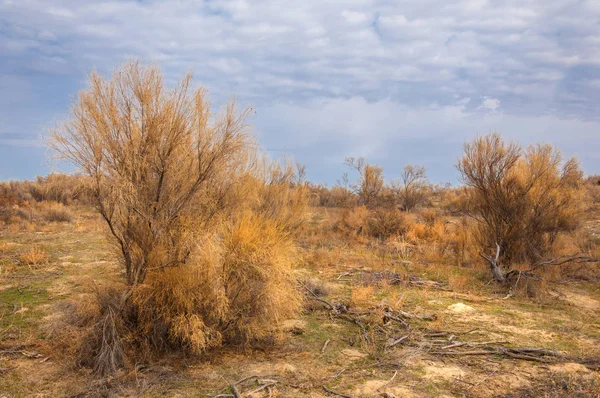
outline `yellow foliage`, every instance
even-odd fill
[[[371,303],[373,294],[373,286],[370,285],[366,286],[356,286],[352,288],[351,295],[351,300],[353,305],[357,307],[362,308],[367,306]]]
[[[275,335],[280,322],[295,316],[300,308],[301,301],[292,273],[292,266],[294,259],[294,248],[291,241],[275,221],[260,216],[245,214],[230,225],[225,226],[218,235],[206,236],[195,257],[187,264],[149,273],[146,282],[134,291],[133,301],[137,311],[140,330],[156,346],[169,342],[171,347],[182,347],[190,352],[199,353],[209,348],[219,346],[224,343],[248,344],[261,339]]]
[[[507,265],[528,262],[534,262],[552,255],[552,243],[559,234],[573,231],[579,224],[584,207],[584,194],[582,173],[576,160],[571,159],[563,163],[560,152],[548,145],[531,146],[524,151],[515,143],[506,144],[498,134],[490,134],[465,145],[465,153],[457,166],[469,188],[466,192],[468,200],[467,212],[478,220],[478,244],[486,256],[496,252],[497,244],[500,248],[502,262]]]
[[[30,265],[38,265],[47,261],[49,255],[44,251],[37,247],[31,247],[31,248],[23,252],[19,255],[19,259],[23,264]]]

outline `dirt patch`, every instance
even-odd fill
[[[560,363],[562,364],[557,364],[549,366],[549,369],[554,372],[569,373],[585,373],[587,374],[591,372],[587,367],[581,364],[575,363]]]
[[[390,396],[410,398],[419,397],[419,395],[404,387],[390,385],[388,387],[389,380],[370,380],[356,388],[353,392],[356,395],[360,397],[379,397]]]
[[[561,292],[563,295],[565,300],[574,305],[583,309],[595,311],[600,311],[600,302],[588,296],[572,292],[566,291]]]
[[[361,352],[355,349],[345,349],[341,351],[341,353],[346,359],[350,361],[354,361],[368,357],[367,356],[367,354]]]
[[[466,305],[462,303],[455,303],[457,304],[453,304],[448,307],[448,310],[455,313],[471,313],[476,312],[476,309],[470,306]]]
[[[306,331],[307,323],[306,321],[298,319],[293,319],[282,322],[281,329],[285,332],[297,334],[301,334],[305,332]]]
[[[424,367],[425,373],[425,378],[429,379],[438,380],[442,380],[451,381],[457,379],[461,379],[466,376],[467,373],[462,369],[456,366],[448,365],[450,366],[440,365],[430,365]]]

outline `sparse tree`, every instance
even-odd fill
[[[72,118],[54,130],[51,145],[62,157],[72,162],[92,179],[91,194],[97,207],[121,253],[127,281],[131,286],[143,282],[149,270],[155,270],[185,263],[189,257],[193,238],[189,231],[201,228],[217,213],[236,174],[245,166],[246,151],[254,145],[246,133],[247,127],[245,120],[249,110],[238,112],[233,101],[228,104],[224,113],[215,117],[211,113],[205,90],[199,89],[189,96],[191,75],[187,75],[175,90],[167,90],[163,85],[162,75],[157,67],[145,67],[131,61],[115,73],[110,81],[95,73],[90,74],[90,88],[81,92],[72,109]]]
[[[99,374],[111,373],[124,364],[124,343],[137,348],[150,346],[153,351],[180,350],[196,353],[224,344],[249,344],[276,334],[279,322],[296,315],[301,303],[292,272],[294,257],[293,235],[303,224],[307,199],[302,167],[296,176],[292,162],[274,162],[261,155],[254,140],[247,134],[246,111],[238,112],[232,100],[221,114],[212,114],[203,88],[190,93],[190,75],[186,76],[175,90],[165,90],[159,68],[141,66],[136,62],[126,63],[109,81],[94,73],[90,76],[90,87],[81,92],[72,109],[72,118],[54,130],[51,145],[61,156],[75,164],[91,181],[90,191],[96,207],[106,223],[120,254],[128,286],[122,294],[98,294],[100,312],[94,319],[89,335],[82,345],[82,363],[89,363]]]
[[[384,182],[383,169],[380,167],[366,163],[365,158],[356,158],[350,157],[345,159],[345,164],[354,169],[359,173],[359,179],[354,188],[360,199],[363,204],[368,207],[372,207],[376,206],[379,197],[384,187]]]
[[[418,205],[423,202],[426,197],[425,189],[427,184],[426,171],[424,166],[410,164],[405,166],[401,175],[401,178],[391,182],[391,189],[398,201],[402,210],[409,211],[413,209]]]
[[[534,145],[524,151],[515,143],[505,143],[499,134],[494,133],[465,144],[464,153],[457,166],[467,187],[468,212],[478,223],[478,237],[483,257],[489,262],[494,279],[503,283],[514,264],[523,263],[538,264],[546,262],[545,258],[552,255],[552,245],[558,234],[573,230],[579,222],[581,213],[582,173],[575,159],[570,159],[563,164],[560,152],[548,145]],[[582,259],[575,254],[573,260]]]

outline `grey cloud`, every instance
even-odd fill
[[[346,155],[370,155],[390,164],[403,139],[415,146],[425,139],[458,141],[489,129],[512,130],[527,140],[555,137],[562,143],[557,127],[568,129],[570,138],[579,137],[587,144],[596,129],[600,59],[600,7],[595,0],[466,0],[450,2],[444,0],[400,1],[374,0],[281,2],[277,1],[97,1],[0,0],[0,74],[15,81],[1,84],[0,131],[42,132],[40,126],[67,112],[68,97],[82,87],[85,76],[93,67],[106,74],[126,59],[134,56],[160,65],[171,83],[191,69],[198,80],[209,88],[218,105],[235,93],[242,103],[253,104],[259,112],[255,122],[267,147],[288,148],[298,157],[305,156],[315,162],[332,165]]]

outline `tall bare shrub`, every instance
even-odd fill
[[[418,205],[424,202],[426,195],[427,180],[425,167],[417,165],[406,165],[403,170],[400,179],[392,181],[391,188],[402,210],[409,211],[413,209]]]
[[[298,309],[298,294],[291,272],[293,261],[293,236],[302,226],[307,199],[305,183],[291,162],[272,162],[260,154],[254,140],[248,136],[245,120],[248,111],[237,112],[233,101],[218,115],[212,114],[204,90],[189,91],[191,76],[187,75],[175,90],[165,90],[159,69],[132,62],[117,70],[110,81],[92,73],[89,88],[81,93],[72,110],[72,118],[55,130],[52,145],[63,157],[71,161],[89,176],[91,195],[118,248],[129,287],[122,297],[103,307],[94,323],[106,325],[106,329],[92,331],[92,341],[113,335],[110,344],[91,344],[92,366],[100,372],[112,371],[126,361],[112,353],[126,343],[160,352],[176,348],[195,353],[230,342],[248,343],[274,333],[280,321],[293,316]]]
[[[356,158],[350,157],[345,160],[345,164],[355,169],[359,174],[358,182],[353,186],[358,195],[362,204],[368,207],[373,207],[377,205],[378,199],[384,187],[384,182],[383,169],[379,166],[368,164],[364,158]]]
[[[489,134],[464,145],[464,154],[457,166],[467,187],[467,212],[478,221],[479,244],[483,254],[490,264],[494,278],[498,281],[504,281],[508,270],[516,263],[537,263],[552,255],[552,245],[558,235],[575,229],[578,224],[582,210],[582,173],[575,158],[563,163],[560,152],[548,145],[534,145],[524,150],[516,143],[505,143],[499,134]]]
[[[71,111],[72,117],[54,131],[52,145],[63,157],[72,162],[91,178],[91,194],[98,210],[108,225],[111,233],[120,250],[128,283],[134,285],[143,282],[149,269],[159,269],[187,262],[190,253],[189,224],[195,224],[194,228],[200,228],[213,217],[232,180],[223,176],[234,176],[243,165],[244,153],[252,143],[247,136],[245,120],[248,111],[238,112],[233,101],[228,105],[224,113],[217,116],[212,115],[205,90],[199,89],[190,95],[191,75],[187,75],[175,90],[166,90],[158,67],[144,67],[135,62],[130,62],[115,72],[110,81],[95,73],[91,74],[89,88],[81,92]]]

